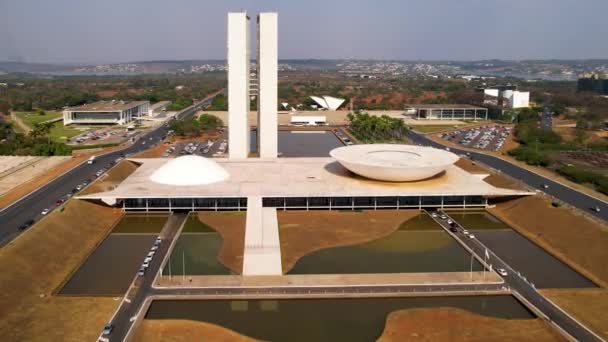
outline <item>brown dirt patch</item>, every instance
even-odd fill
[[[112,97],[118,94],[118,91],[114,90],[99,90],[101,91],[97,91],[96,94],[101,97],[104,98]]]
[[[539,245],[593,281],[605,287],[608,283],[608,267],[605,266],[608,259],[608,228],[580,214],[573,209],[552,207],[549,200],[539,196],[528,196],[499,204],[494,208],[489,209],[490,212],[525,236]]]
[[[524,187],[518,182],[508,177],[507,177],[493,173],[475,162],[464,158],[460,158],[455,164],[455,165],[468,172],[472,174],[489,174],[489,176],[483,179],[485,182],[496,187],[510,189],[520,190],[524,190]]]
[[[470,173],[475,174],[488,174],[489,172],[488,170],[480,166],[476,163],[468,159],[462,158],[460,158],[455,164],[455,165],[464,170]]]
[[[112,298],[96,297],[78,297],[54,296],[53,294],[86,259],[89,255],[110,231],[123,214],[121,210],[104,206],[81,200],[71,199],[64,207],[64,211],[56,210],[37,223],[21,236],[0,250],[0,301],[0,332],[6,341],[73,341],[94,340],[120,302]],[[124,176],[118,167],[110,171],[108,178],[115,182]],[[98,186],[105,180],[97,180],[92,187]]]
[[[243,266],[244,242],[245,238],[246,212],[200,212],[198,215],[199,220],[216,230],[221,236],[223,241],[222,246],[218,255],[218,260],[224,265],[230,269],[236,274],[242,274]]]
[[[86,258],[89,254],[106,235],[114,224],[122,215],[122,211],[79,200],[70,200],[63,211],[56,210],[17,239],[0,250],[0,295],[0,333],[6,341],[72,341],[95,340],[102,326],[109,318],[119,303],[111,298],[95,297],[57,297],[52,294]]]
[[[189,320],[166,320],[143,320],[134,338],[134,342],[148,342],[161,341],[165,342],[198,341],[238,342],[252,342],[257,340],[248,337],[221,326],[208,323]]]
[[[332,211],[277,211],[279,227],[283,272],[287,273],[300,258],[308,254],[322,249],[363,243],[381,238],[397,230],[402,223],[418,215],[419,210],[401,210],[397,211],[388,210],[349,212]]]
[[[523,320],[513,319],[502,319],[482,316],[463,310],[452,308],[436,308],[432,309],[412,309],[395,311],[389,314],[384,331],[378,341],[382,342],[403,341],[516,341],[528,341],[532,342],[547,341],[565,341],[565,339],[540,319],[527,319]]]
[[[550,289],[546,290],[540,290],[543,294],[567,312],[583,322],[590,329],[605,339],[608,339],[608,291],[603,289]]]
[[[102,176],[95,182],[82,191],[82,194],[91,194],[93,193],[109,191],[113,189],[117,186],[125,179],[130,175],[138,168],[138,164],[127,160],[123,160],[111,169],[107,174]]]
[[[135,158],[160,158],[164,152],[168,149],[170,145],[160,144],[151,148],[138,153],[133,156]]]

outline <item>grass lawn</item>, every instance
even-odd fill
[[[28,126],[32,128],[37,124],[42,123],[49,120],[55,119],[62,116],[62,112],[56,111],[46,111],[44,115],[40,115],[34,112],[16,112],[17,117],[18,117]],[[50,135],[53,140],[65,142],[66,140],[79,134],[84,131],[64,126],[61,120],[54,123],[52,129],[51,127]]]
[[[16,112],[17,117],[18,117],[27,125],[33,128],[35,124],[41,123],[50,120],[55,119],[62,116],[62,112],[56,111],[46,111],[44,115],[40,115],[34,112]]]
[[[433,133],[456,128],[461,127],[457,125],[416,125],[411,127],[418,132],[425,133]]]
[[[62,122],[56,122],[51,129],[50,135],[53,140],[65,142],[66,140],[79,134],[84,131],[64,126]]]

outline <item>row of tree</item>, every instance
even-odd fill
[[[355,111],[357,112],[347,114],[347,117],[350,122],[350,130],[357,139],[368,143],[401,141],[404,139],[408,129],[407,128],[401,119],[389,117],[385,115],[381,116],[373,116],[363,112]]]
[[[171,123],[171,128],[175,133],[176,135],[183,136],[200,136],[201,133],[211,130],[214,130],[224,125],[222,120],[215,116],[208,114],[202,114],[197,118],[190,118],[186,119],[176,120]]]

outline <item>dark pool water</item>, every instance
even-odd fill
[[[253,338],[269,341],[374,341],[382,334],[388,313],[403,309],[449,307],[460,309],[486,316],[508,319],[531,319],[535,317],[513,296],[498,296],[428,297],[347,299],[296,299],[274,300],[240,300],[236,301],[224,300],[157,300],[152,303],[146,315],[146,319],[186,319],[216,324]]]

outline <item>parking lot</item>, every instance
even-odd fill
[[[82,133],[74,137],[69,140],[69,144],[76,145],[98,144],[115,143],[119,143],[124,141],[130,138],[133,138],[139,134],[139,131],[131,130],[133,131],[128,131],[123,128],[101,128],[103,129],[90,130]]]
[[[458,130],[442,134],[442,139],[461,145],[478,149],[493,151],[499,151],[503,146],[508,137],[512,132],[512,127],[507,127],[496,125],[489,125],[466,129]]]

